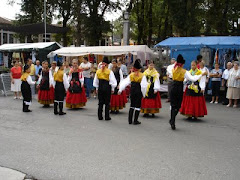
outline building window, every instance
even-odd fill
[[[51,42],[51,34],[46,34],[46,42]],[[45,42],[45,34],[43,34],[43,42]]]
[[[14,39],[13,34],[9,34],[9,43],[14,43]]]
[[[7,33],[3,33],[3,44],[6,44],[8,42],[7,37]]]

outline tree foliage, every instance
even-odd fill
[[[240,13],[240,0],[136,0],[132,4],[133,8],[131,12],[132,32],[135,33],[135,40],[137,40],[138,44],[148,44],[150,47],[154,42],[154,40],[159,41],[164,39],[170,36],[189,36],[212,35],[239,35],[239,26],[237,23]]]

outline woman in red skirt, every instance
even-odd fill
[[[110,107],[111,113],[115,113],[118,114],[120,109],[122,109],[124,108],[126,103],[127,103],[127,98],[126,93],[124,90],[119,96],[118,94],[119,84],[123,79],[123,74],[121,68],[117,66],[117,62],[114,58],[114,60],[112,60],[112,70],[114,74],[117,81],[117,86],[114,91],[114,92],[111,96]]]
[[[188,81],[187,84],[186,90],[185,90],[181,106],[180,113],[188,117],[189,120],[193,119],[192,118],[196,119],[199,117],[204,117],[204,115],[207,115],[207,111],[206,104],[204,96],[205,86],[206,86],[205,79],[202,77],[201,79],[195,82]],[[197,64],[196,61],[192,61],[191,65],[191,69],[189,72],[192,76],[196,75],[200,75],[203,73],[197,68]]]
[[[145,70],[144,74],[147,80],[148,85],[147,88],[146,94],[144,98],[142,98],[141,107],[141,113],[144,113],[144,117],[148,117],[150,113],[151,115],[152,113],[152,117],[155,117],[155,113],[159,113],[159,109],[162,107],[161,103],[161,99],[159,91],[160,91],[160,87],[159,74],[155,68],[154,67],[154,62],[152,61],[151,60],[149,64],[147,70]]]
[[[52,74],[49,69],[47,60],[42,63],[43,67],[43,68],[38,81],[38,89],[39,87],[38,96],[38,101],[39,103],[45,105],[42,107],[49,107],[51,103],[52,105],[54,102],[54,93],[53,82],[53,78]]]
[[[69,108],[75,109],[80,108],[86,105],[87,99],[85,94],[84,83],[84,79],[81,68],[79,70],[78,61],[74,59],[72,62],[73,67],[72,68],[69,73],[69,77],[68,77],[70,84],[70,86],[67,92],[66,99],[66,107]]]

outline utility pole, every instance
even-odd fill
[[[44,0],[44,29],[45,35],[44,33],[45,39],[45,43],[46,41],[46,37],[47,29],[46,24],[47,26],[46,21],[46,0]]]
[[[129,12],[127,11],[125,11],[123,15],[123,44],[124,46],[129,45],[129,33],[130,29],[129,16]]]

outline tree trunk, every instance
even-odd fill
[[[63,46],[67,47],[66,46],[68,45],[67,38],[67,32],[64,32],[63,35]],[[66,28],[67,27],[67,23],[68,19],[65,17],[63,20],[63,28]]]
[[[222,19],[221,23],[222,21],[221,31],[221,35],[227,35],[228,33],[228,27],[227,14],[229,7],[229,0],[225,0],[225,5],[223,13]]]
[[[153,0],[150,0],[150,2],[148,14],[148,24],[149,22],[148,27],[149,25],[148,30],[148,46],[150,47],[152,45],[152,41],[153,27],[152,12],[152,10]]]

